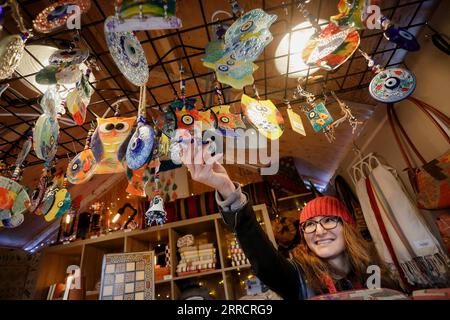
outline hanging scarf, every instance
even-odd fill
[[[357,192],[369,230],[374,240],[375,245],[380,255],[388,265],[396,267],[403,281],[415,286],[422,287],[445,285],[447,277],[448,260],[436,239],[425,225],[418,210],[406,193],[399,181],[394,169],[380,164],[379,160],[372,155],[354,167],[353,178],[356,185]]]

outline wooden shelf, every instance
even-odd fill
[[[155,295],[165,296],[170,295],[170,299],[177,299],[180,295],[184,282],[198,278],[202,278],[217,291],[218,298],[227,299],[236,298],[234,289],[240,283],[232,283],[232,277],[226,276],[230,271],[245,270],[249,271],[250,265],[235,266],[231,267],[227,258],[226,234],[231,233],[222,221],[220,214],[214,214],[166,224],[159,226],[153,226],[144,230],[135,230],[127,232],[119,231],[91,239],[79,240],[71,243],[52,246],[43,251],[40,267],[36,284],[35,299],[45,299],[50,285],[57,282],[64,282],[67,275],[65,272],[68,265],[75,264],[80,266],[82,275],[86,280],[86,291],[94,291],[96,283],[100,281],[103,256],[108,253],[115,253],[136,252],[153,250],[161,245],[168,245],[171,252],[171,279],[155,281]],[[175,271],[178,260],[176,242],[178,238],[191,232],[195,237],[202,237],[215,246],[217,257],[217,269],[205,272],[199,272],[184,276],[177,276]],[[274,244],[275,242],[266,206],[262,205],[253,206],[255,213],[260,221],[264,221],[263,227]]]

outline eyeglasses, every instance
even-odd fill
[[[317,224],[319,224],[326,230],[330,230],[336,228],[338,224],[341,220],[339,217],[333,216],[329,216],[331,217],[325,217],[321,219],[318,221],[312,220],[308,220],[304,222],[301,226],[301,230],[302,229],[304,233],[309,234],[315,232],[317,228]]]

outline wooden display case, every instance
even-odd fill
[[[178,299],[183,289],[190,284],[198,284],[206,286],[215,299],[238,299],[244,294],[242,288],[242,281],[238,274],[242,273],[246,276],[252,273],[249,265],[232,266],[227,256],[227,243],[226,238],[232,234],[219,214],[205,216],[171,223],[160,226],[155,226],[144,230],[124,231],[119,231],[93,239],[81,240],[66,244],[54,246],[45,249],[41,260],[34,298],[39,299],[45,299],[50,285],[57,282],[64,283],[67,276],[66,269],[70,264],[80,265],[81,273],[85,280],[86,291],[91,293],[96,291],[96,284],[100,281],[103,256],[108,253],[137,252],[153,250],[159,247],[169,246],[170,254],[171,273],[163,279],[155,281],[155,298],[159,300]],[[216,269],[182,276],[177,275],[176,268],[179,258],[176,245],[178,238],[187,234],[191,234],[208,242],[213,243],[216,249],[217,258]],[[258,220],[272,242],[276,246],[266,205],[252,206]]]

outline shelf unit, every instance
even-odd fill
[[[170,252],[171,274],[171,279],[155,281],[155,299],[177,299],[180,295],[184,286],[191,282],[200,283],[207,287],[216,299],[236,299],[245,294],[239,277],[241,273],[246,276],[251,273],[250,265],[233,267],[227,256],[227,238],[233,235],[222,220],[220,213],[151,227],[144,230],[124,231],[119,231],[93,239],[80,240],[67,244],[58,245],[47,248],[43,251],[34,295],[34,299],[45,299],[50,285],[57,282],[65,282],[67,266],[71,264],[79,265],[84,278],[86,291],[94,291],[96,282],[100,281],[103,256],[109,253],[122,253],[154,250],[159,246],[168,244]],[[215,245],[217,256],[216,270],[182,276],[178,276],[175,269],[179,258],[176,245],[178,238],[186,234],[193,234],[195,238],[200,237]],[[266,204],[252,206],[258,220],[272,242],[276,245]]]

